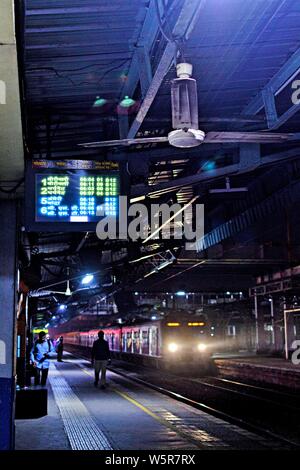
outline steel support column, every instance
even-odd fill
[[[146,95],[152,80],[152,73],[149,52],[146,47],[143,45],[142,46],[138,46],[136,50],[137,53],[140,82],[142,95],[142,99],[144,99]]]
[[[287,310],[285,307],[284,312],[284,335],[285,341],[284,339],[285,347],[285,359],[288,360],[290,356],[290,352],[292,351],[292,344],[295,338],[294,325],[294,313],[296,313],[292,310]]]
[[[6,201],[0,201],[0,219],[3,221],[4,225],[0,232],[0,283],[1,287],[0,306],[0,414],[0,450],[6,450],[13,449],[14,445],[14,412],[15,390],[15,327],[16,305],[16,244],[17,222],[17,210],[15,201]]]
[[[266,337],[264,327],[264,312],[260,305],[258,301],[257,295],[255,292],[254,299],[254,305],[255,321],[256,343],[256,351],[259,355],[259,353],[264,353],[266,350]]]
[[[276,304],[273,300],[274,312],[274,351],[282,353],[284,345],[283,343],[282,322],[282,312],[280,308],[278,306],[276,309]]]
[[[270,305],[270,317],[272,329],[271,334],[271,338],[270,351],[273,352],[282,352],[283,348],[283,341],[281,329],[281,313],[279,309],[276,309],[276,305],[275,298],[271,295],[269,299]]]

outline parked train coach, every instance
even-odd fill
[[[129,324],[114,324],[87,331],[77,331],[64,333],[64,343],[71,346],[70,351],[75,349],[86,350],[87,355],[93,343],[98,337],[98,330],[103,330],[114,357],[120,358],[158,367],[165,365],[169,367],[189,364],[194,366],[205,367],[211,363],[212,348],[210,342],[210,330],[206,320],[203,316],[169,316],[164,319],[144,322],[140,321]]]

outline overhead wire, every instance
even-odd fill
[[[25,179],[24,177],[20,179],[14,187],[8,190],[1,187],[0,186],[0,191],[1,193],[10,194],[15,192],[23,183]]]
[[[75,69],[64,69],[58,70],[54,67],[39,67],[27,69],[26,72],[27,73],[39,71],[49,71],[54,72],[57,77],[65,79],[69,81],[74,86],[80,86],[84,84],[90,84],[92,82],[84,81],[77,83],[68,75],[63,75],[63,73],[68,72],[76,72],[80,71],[85,70],[92,67],[100,67],[104,65],[108,65],[109,64],[101,64],[92,64],[82,67]],[[110,68],[103,72],[103,73],[96,83],[98,86],[107,74],[121,67],[132,59],[127,59],[120,61],[120,59],[116,59],[108,63],[111,64],[118,62],[116,66]]]

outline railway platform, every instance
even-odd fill
[[[170,451],[197,450],[256,450],[285,449],[287,445],[272,438],[262,436],[225,421],[133,381],[112,371],[108,371],[108,386],[104,391],[93,386],[93,372],[88,361],[68,355],[64,363],[52,363],[49,375],[48,390],[48,415],[42,418],[31,420],[16,420],[16,450],[43,450],[166,450]]]
[[[214,359],[215,364],[221,377],[228,377],[243,380],[257,382],[267,385],[274,385],[296,390],[300,390],[300,365],[293,364],[289,359],[289,361],[281,358],[257,356],[253,355],[249,357],[219,357]]]

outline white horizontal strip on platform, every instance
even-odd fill
[[[49,380],[52,388],[56,403],[58,407],[63,420],[63,422],[72,450],[113,450],[113,448],[106,436],[93,419],[85,406],[73,391],[65,379],[63,378],[58,370],[51,367],[51,373],[49,376]]]

